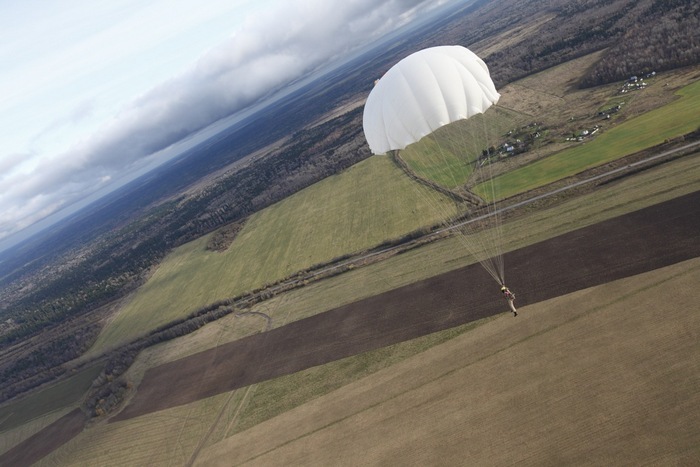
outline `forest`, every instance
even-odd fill
[[[12,317],[14,327],[0,336],[0,345],[6,348],[47,328],[90,313],[109,302],[121,297],[141,284],[151,267],[162,259],[173,248],[214,230],[223,225],[237,221],[315,182],[349,166],[370,154],[365,146],[359,122],[362,108],[358,109],[316,127],[298,132],[287,146],[279,152],[224,178],[218,183],[189,198],[171,201],[140,223],[138,229],[130,225],[110,237],[112,241],[106,243],[62,274],[14,302]],[[85,351],[100,329],[86,323],[80,333],[43,342],[26,355],[20,354],[11,359],[3,358],[0,364],[0,399],[4,400],[27,388],[41,383],[61,372],[59,365],[75,358]]]

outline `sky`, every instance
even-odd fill
[[[339,60],[447,2],[443,0],[151,0],[146,2],[138,0],[0,0],[0,251],[42,219],[125,182],[138,173],[165,160],[167,151],[161,151],[184,137],[238,111],[290,83]]]

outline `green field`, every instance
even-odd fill
[[[91,352],[97,352],[138,336],[172,320],[183,317],[203,306],[282,279],[300,270],[345,254],[370,248],[388,239],[397,238],[416,229],[439,222],[441,212],[453,213],[454,205],[446,199],[428,193],[428,188],[414,185],[387,157],[377,156],[357,164],[341,174],[330,177],[252,216],[229,249],[222,253],[206,250],[207,237],[196,240],[177,249],[166,258],[153,275],[101,334]],[[435,203],[443,206],[437,210]]]
[[[496,182],[500,188],[499,197],[504,198],[536,188],[596,166],[662,143],[668,139],[683,135],[700,128],[700,80],[677,91],[680,98],[672,103],[622,123],[606,131],[590,141],[497,177]]]
[[[103,331],[90,354],[98,352],[138,336],[213,302],[275,282],[298,271],[349,253],[360,251],[424,226],[449,218],[456,213],[454,206],[436,193],[409,180],[386,157],[372,157],[339,175],[330,177],[252,216],[230,248],[222,254],[206,250],[207,236],[177,249],[165,259],[151,278]],[[547,158],[495,178],[501,197],[515,194],[653,145],[696,128],[700,122],[696,110],[700,105],[700,81],[679,90],[681,98],[670,104],[621,124],[588,143]],[[524,118],[520,113],[496,107],[494,112],[443,128],[439,151],[433,139],[427,138],[402,152],[402,157],[420,173],[450,187],[460,185],[469,174],[462,169],[469,166],[458,159],[455,151],[445,151],[446,141],[463,140],[474,146],[474,155],[486,144],[476,136],[474,142],[469,135],[486,135],[485,127],[498,134],[518,125]]]
[[[422,176],[450,189],[463,185],[469,180],[473,171],[473,162],[486,148],[496,145],[504,133],[523,124],[529,117],[503,107],[493,106],[486,113],[477,115],[469,119],[461,120],[441,128],[401,151],[401,156],[413,171]]]
[[[76,403],[89,388],[92,382],[102,370],[102,365],[97,365],[88,368],[61,382],[33,394],[10,405],[0,407],[0,432],[16,427],[29,420],[41,416],[50,411],[70,406]]]
[[[207,251],[208,236],[178,248],[164,260],[148,282],[130,299],[101,334],[90,354],[100,352],[213,302],[278,280],[300,270],[351,252],[360,251],[437,221],[454,205],[406,178],[387,158],[379,156],[364,161],[252,216],[230,248],[222,253]],[[114,424],[98,423],[46,459],[41,464],[184,464],[198,447],[205,448],[245,428],[258,426],[260,421],[283,415],[298,406],[303,414],[305,405],[376,373],[380,375],[404,359],[420,358],[424,350],[461,334],[464,329],[457,329],[359,356],[147,416]],[[700,156],[695,154],[649,169],[548,209],[524,206],[516,217],[504,225],[505,252],[700,189]],[[274,327],[475,262],[458,237],[451,237],[370,265],[277,296],[255,307],[270,316]],[[512,172],[518,174],[542,163],[564,159],[549,172],[542,172],[537,186],[581,170],[574,162],[594,165],[622,156],[614,153],[637,143],[647,147],[698,127],[699,82],[680,90],[681,100],[617,126],[588,143]],[[136,384],[147,368],[263,330],[261,318],[228,316],[186,336],[142,351],[127,377]],[[29,399],[3,407],[0,417],[0,435],[10,446],[40,427],[36,418],[74,403],[86,390],[75,382],[91,376],[78,374],[73,382],[38,394],[39,399]],[[464,165],[449,155],[417,169],[448,186],[460,185],[452,169],[442,171],[439,167]],[[499,178],[502,186],[517,187],[517,176],[511,183],[509,174]],[[514,113],[504,120],[503,129],[511,128],[518,117]],[[550,330],[525,336],[534,343]],[[402,153],[409,163],[415,164],[415,157]],[[328,422],[342,426],[343,416]],[[638,294],[635,288],[622,302]]]
[[[511,251],[561,234],[680,196],[700,190],[700,154],[696,154],[635,175],[600,189],[590,194],[578,197],[548,209],[539,209],[535,206],[521,208],[521,215],[503,225],[504,251]],[[284,321],[298,319],[389,290],[476,262],[464,247],[460,237],[454,236],[404,253],[372,265],[347,272],[341,275],[310,284],[301,289],[291,291],[268,301],[265,306],[277,316],[291,316]],[[508,267],[506,263],[506,280]]]
[[[541,210],[529,210],[505,226],[506,251],[531,244],[589,225],[689,193],[700,190],[700,154],[668,163],[549,209]],[[337,276],[284,293],[256,306],[255,310],[263,312],[272,318],[274,328],[351,302],[403,286],[474,262],[457,237],[451,237],[362,268],[358,268]],[[168,362],[243,336],[235,331],[247,328],[249,333],[259,332],[262,323],[253,319],[228,316],[189,335],[147,350],[139,358],[128,378],[138,381],[147,367]],[[302,392],[284,401],[278,401],[271,406],[258,400],[240,413],[241,423],[245,426],[250,423],[247,419],[261,417],[261,412],[252,408],[265,405],[268,416],[309,395],[297,378],[293,375],[284,380],[271,383],[270,389],[263,389],[256,393],[256,399],[281,391],[279,384],[286,385]],[[328,387],[350,381],[367,372],[367,368],[377,363],[372,355],[357,356],[357,361],[347,361],[321,379],[327,380]],[[324,391],[316,387],[311,395],[315,396]]]
[[[95,365],[78,372],[66,380],[33,393],[22,399],[0,407],[0,454],[74,408],[90,387],[93,381],[103,369],[103,365]]]
[[[680,196],[700,190],[700,154],[668,163],[549,209],[527,209],[522,216],[505,225],[506,250],[516,249],[589,225]],[[475,262],[458,237],[451,237],[362,268],[354,269],[343,274],[284,293],[258,305],[255,309],[269,315],[276,327],[364,298],[394,289]],[[256,420],[266,419],[384,367],[382,359],[394,362],[397,357],[406,356],[443,340],[446,335],[455,336],[448,331],[410,344],[385,349],[327,365],[317,370],[310,370],[259,385],[252,400],[242,408],[236,430],[253,425]],[[242,336],[228,336],[237,328],[242,326],[241,318],[228,316],[192,334],[149,350],[134,366],[137,373],[142,374],[147,367],[174,360]],[[258,332],[261,323],[251,323],[250,332]],[[130,379],[140,380],[140,375],[132,375]],[[313,385],[302,384],[313,381]]]
[[[369,374],[377,374],[380,381],[385,371],[391,373],[401,359],[421,358],[424,349],[459,334],[461,330],[456,329],[438,335],[355,357],[294,375],[124,422],[98,425],[88,430],[42,461],[42,465],[103,463],[116,462],[128,464],[184,464],[201,442],[203,462],[207,458],[208,448],[218,441],[235,440],[234,432],[249,426],[265,430],[269,429],[259,421],[282,415],[299,413],[295,406],[304,413],[304,407],[323,397],[344,394],[341,388],[362,385]],[[700,189],[700,157],[696,155],[683,158],[624,179],[592,193],[547,210],[534,210],[507,224],[510,249],[524,245]],[[453,237],[375,264],[349,272],[276,297],[261,305],[259,309],[270,314],[277,325],[412,282],[472,262]],[[156,354],[169,352],[172,358],[183,356],[182,342],[200,340],[200,344],[190,346],[194,352],[224,342],[227,338],[211,330],[223,325],[235,326],[235,318],[227,317],[219,322],[213,323],[186,337],[149,349],[151,365],[164,362]],[[535,333],[523,341],[536,342],[548,333]],[[339,423],[337,412],[326,411],[332,423]],[[571,302],[587,306],[588,300]],[[498,319],[495,325],[512,321]],[[609,297],[609,292],[603,291],[600,297]]]
[[[522,308],[525,324],[504,314],[472,326],[465,326],[307,370],[303,372],[129,420],[93,426],[42,460],[38,465],[185,465],[199,447],[198,465],[237,465],[261,456],[261,466],[276,460],[289,465],[308,464],[290,458],[285,446],[304,444],[306,451],[327,457],[311,464],[333,465],[334,449],[328,449],[326,441],[344,442],[343,455],[357,463],[378,451],[391,455],[391,443],[371,443],[373,451],[347,453],[344,448],[353,447],[363,434],[343,432],[343,427],[390,430],[387,439],[411,443],[410,434],[425,425],[444,430],[453,429],[451,401],[458,399],[461,414],[468,414],[475,430],[470,441],[484,447],[475,452],[465,451],[465,442],[456,443],[449,455],[478,456],[497,435],[519,442],[500,454],[504,464],[510,455],[523,456],[525,451],[544,463],[559,451],[574,457],[578,448],[596,451],[595,443],[638,429],[643,420],[665,420],[656,428],[682,436],[669,445],[665,437],[636,440],[656,447],[656,455],[686,452],[697,433],[688,429],[696,411],[682,409],[698,398],[693,380],[686,379],[694,364],[687,351],[695,345],[692,333],[682,332],[683,327],[697,328],[697,313],[685,306],[689,287],[700,277],[700,264],[694,260]],[[636,450],[631,444],[609,441],[619,456],[645,457],[653,454]],[[395,421],[411,410],[414,431]],[[513,400],[524,401],[516,406],[533,412],[517,413],[518,424],[513,422]],[[545,429],[547,440],[557,439],[556,447],[551,443],[536,443]],[[481,405],[488,404],[488,418],[479,420]],[[585,433],[583,441],[569,431],[574,428]],[[657,375],[651,382],[637,373]],[[478,387],[486,380],[490,389]]]

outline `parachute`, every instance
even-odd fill
[[[424,139],[431,139],[433,151],[424,151],[413,162],[413,172],[428,174],[438,171],[447,172],[442,183],[425,182],[435,189],[431,203],[438,209],[444,209],[436,197],[447,194],[456,196],[461,191],[460,199],[470,201],[465,208],[471,214],[472,220],[463,222],[460,228],[462,242],[467,249],[501,285],[505,282],[502,254],[500,216],[495,204],[497,195],[492,170],[493,159],[488,150],[478,153],[483,146],[468,148],[469,144],[476,144],[471,136],[463,131],[459,123],[481,114],[498,102],[500,95],[496,90],[486,65],[476,54],[461,46],[441,46],[421,50],[401,60],[386,72],[375,84],[366,101],[363,116],[363,130],[370,149],[376,155],[391,153],[403,167],[410,166],[399,156],[399,152]],[[491,192],[486,200],[464,188],[469,180],[478,180],[482,189]],[[453,224],[464,218],[464,214],[444,213],[445,223]],[[478,228],[476,220],[489,218],[490,229]],[[473,220],[478,210],[482,214]],[[431,177],[416,177],[424,180]]]
[[[497,103],[500,96],[491,79],[486,65],[477,55],[462,46],[442,46],[425,49],[408,56],[392,67],[377,83],[366,101],[363,117],[363,129],[371,151],[375,154],[383,154],[391,150],[402,149],[447,124],[482,113],[493,104]]]

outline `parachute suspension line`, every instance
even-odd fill
[[[444,167],[445,177],[450,179],[452,188],[463,184],[465,173],[457,174],[458,170],[450,167],[455,167],[454,158],[460,156],[463,160],[467,153],[466,144],[467,139],[460,138],[461,144],[456,144],[443,143],[443,137],[428,137],[430,142],[434,142],[438,151],[430,150],[430,145],[419,154],[411,159],[417,170],[409,169],[420,178],[425,178],[420,174],[428,174]],[[468,221],[455,228],[457,233],[456,238],[462,246],[498,283],[502,282],[502,276],[494,259],[497,251],[497,243],[491,239],[487,230],[479,229],[475,221]],[[454,226],[464,216],[466,201],[457,201],[458,195],[452,197],[455,204],[454,212],[447,209],[443,195],[436,189],[428,189],[415,187],[419,195],[441,219],[441,224],[448,228]],[[462,163],[458,168],[468,167],[467,163]],[[466,207],[467,213],[474,209]],[[476,150],[472,150],[470,154],[476,154]],[[440,185],[433,180],[434,185]]]
[[[436,190],[433,186],[422,186],[416,182],[415,187],[416,191],[420,198],[430,207],[431,211],[436,213],[440,224],[446,226],[449,224],[449,220],[455,217],[454,213],[450,211],[445,202],[443,195]],[[422,175],[427,173],[432,165],[425,162],[424,158],[414,158],[413,162],[416,166],[417,170],[412,169],[407,160],[402,160],[406,166],[408,171],[412,172],[417,177],[428,181],[427,185],[432,185],[432,182]],[[455,206],[455,211],[459,209],[459,203],[453,198],[452,200]],[[395,150],[395,157],[400,158],[400,150]]]
[[[480,176],[480,183],[486,187],[488,191],[488,197],[491,199],[486,200],[489,215],[493,220],[492,235],[491,237],[494,243],[494,259],[499,275],[501,285],[505,284],[505,268],[503,256],[503,232],[502,215],[498,205],[500,195],[498,187],[498,180],[494,175],[494,165],[491,160],[490,149],[497,138],[497,135],[493,135],[489,127],[486,123],[486,119],[482,117],[481,122],[483,135],[486,135],[486,157],[483,163],[479,165],[479,169],[486,174]],[[493,111],[498,107],[493,106]]]
[[[473,188],[478,184],[487,188],[483,196],[486,212],[484,232],[485,240],[490,244],[488,261],[492,264],[497,273],[496,281],[503,285],[504,279],[504,273],[502,243],[502,233],[499,212],[497,208],[497,196],[492,163],[489,157],[490,149],[496,138],[490,130],[491,126],[487,125],[487,115],[481,114],[479,118],[480,122],[474,121],[475,125],[480,127],[482,138],[480,147],[476,138],[471,140],[475,142],[472,149],[474,156],[474,172],[468,184]],[[486,149],[486,158],[480,161],[480,157],[483,153],[483,145]]]
[[[465,137],[467,126],[475,133],[475,124],[464,124],[473,116],[481,117],[482,135],[487,135],[487,126],[481,114],[498,101],[500,97],[489,75],[487,65],[472,52],[462,46],[442,46],[421,50],[399,61],[376,82],[366,101],[363,116],[363,131],[373,154],[384,154],[393,150],[398,164],[407,171],[408,176],[417,180],[416,189],[443,224],[455,228],[464,247],[499,283],[503,283],[503,265],[500,235],[500,217],[496,205],[497,197],[489,154],[482,162],[477,145],[483,144],[485,138],[480,139]],[[397,152],[419,141],[424,135],[426,140],[403,160]],[[486,199],[482,199],[468,190],[478,183]],[[467,209],[468,221],[458,223],[468,203],[474,204]],[[469,139],[473,146],[470,152],[466,146]],[[426,67],[433,73],[425,73]],[[454,203],[453,209],[448,199]]]
[[[484,226],[480,229],[474,228],[475,233],[480,230],[479,238],[483,239],[483,247],[486,254],[484,259],[495,272],[494,277],[497,283],[503,284],[503,258],[502,241],[500,233],[500,222],[496,205],[497,199],[496,192],[487,192],[483,197],[485,214],[479,217],[484,218]],[[494,189],[493,167],[488,157],[482,161],[480,157],[483,153],[483,146],[486,146],[487,156],[495,138],[491,133],[490,127],[487,123],[487,115],[481,113],[473,122],[473,133],[480,127],[480,137],[470,137],[464,134],[463,141],[471,140],[471,150],[473,171],[466,183],[468,189],[473,190],[477,184]]]
[[[447,168],[451,178],[453,190],[458,190],[460,185],[465,186],[472,180],[477,170],[476,156],[469,157],[477,153],[475,140],[467,135],[466,121],[462,120],[454,123],[450,129],[461,134],[457,138],[446,135],[444,145],[440,135],[436,135],[435,139],[442,166]],[[498,283],[500,280],[499,271],[493,259],[495,252],[495,242],[491,239],[487,230],[479,229],[475,221],[469,220],[458,227],[457,236],[463,246]],[[450,163],[447,156],[447,152],[451,152],[453,158],[458,158],[461,162],[460,166],[463,170],[467,167],[470,171],[465,180],[463,174],[458,183],[455,173],[454,162]],[[458,214],[451,218],[447,218],[445,224],[455,224],[462,217]],[[467,215],[471,217],[475,207],[471,206]],[[469,159],[474,159],[473,168],[468,167],[472,165]],[[468,141],[471,141],[472,149],[468,148]]]
[[[445,178],[449,178],[452,187],[456,187],[462,184],[457,180],[456,170],[452,169],[455,157],[465,157],[465,142],[457,146],[442,142],[443,137],[428,137],[428,142],[435,142],[435,150],[429,145],[418,155],[410,158],[416,170],[407,168],[420,178],[426,178],[429,173],[444,169]],[[498,268],[492,259],[494,255],[494,241],[489,241],[488,232],[479,232],[474,222],[468,222],[456,228],[456,237],[466,251],[483,266],[486,271],[498,282],[501,281]],[[435,187],[427,189],[417,186],[416,190],[419,195],[440,218],[440,223],[448,228],[458,223],[465,213],[465,201],[457,201],[457,194],[452,197],[454,204],[454,211],[450,211],[447,207],[444,198]],[[428,185],[434,184],[440,186],[438,182],[432,181]],[[408,165],[408,161],[404,160],[404,164]],[[466,167],[466,164],[462,164],[461,168]],[[449,160],[451,155],[453,161]]]
[[[484,200],[467,188],[482,179],[487,187],[492,187],[492,168],[489,164],[488,173],[480,163],[479,156],[481,149],[480,145],[487,141],[487,148],[492,138],[488,133],[482,116],[482,120],[480,135],[469,135],[467,129],[468,124],[464,120],[452,125],[451,131],[461,133],[459,138],[445,138],[446,144],[442,144],[443,138],[435,138],[441,158],[442,167],[451,167],[446,154],[450,151],[453,158],[459,158],[462,162],[460,169],[469,169],[468,174],[462,173],[457,178],[451,170],[452,186],[458,189],[460,185],[466,193],[475,196],[482,201],[480,211],[486,210],[486,213],[467,212],[471,219],[461,224],[458,231],[460,240],[469,252],[500,285],[504,282],[504,269],[503,264],[499,218],[494,216],[498,214],[495,205],[496,196],[494,191],[492,196]],[[447,218],[445,224],[451,223],[456,224],[460,217],[456,215],[451,219]],[[492,226],[481,226],[477,223],[491,220]],[[474,133],[479,129],[472,126],[470,130]],[[469,211],[474,211],[473,205]],[[444,146],[448,147],[447,151]]]
[[[439,219],[439,224],[447,226],[450,220],[456,216],[446,205],[443,195],[438,192],[433,186],[426,187],[416,184],[415,187],[420,198],[430,207],[431,211],[435,212]],[[404,160],[404,163],[409,171],[413,172],[416,177],[427,180],[427,185],[434,183],[422,175],[428,173],[431,168],[434,164],[426,162],[426,158],[419,157],[412,160],[417,170],[411,169],[408,161]],[[452,200],[455,205],[455,210],[459,209],[459,203],[453,198]],[[395,154],[398,158],[400,151],[396,150]]]

